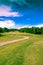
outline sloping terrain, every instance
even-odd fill
[[[19,41],[14,43],[8,44],[0,47],[0,65],[43,65],[43,35],[36,35],[25,33],[16,33],[18,37],[18,35],[21,36],[29,36],[30,38],[26,40],[20,41],[19,43]]]

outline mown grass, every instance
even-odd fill
[[[16,36],[27,36],[31,37],[27,40],[21,41],[14,43],[13,43],[6,45],[0,47],[0,65],[43,65],[43,35],[36,35],[25,33],[17,33],[19,32],[15,33],[18,35]],[[11,32],[10,34],[12,34]]]

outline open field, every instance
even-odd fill
[[[21,41],[20,41],[13,43],[2,46],[0,46],[0,65],[43,65],[43,35],[37,35],[26,33],[12,32],[8,33],[3,34],[6,35],[1,37],[0,38],[0,42],[4,42],[10,40],[12,40],[20,38],[24,36],[28,36],[29,38],[29,39]]]
[[[3,35],[4,36],[0,37],[0,42],[5,42],[6,41],[18,39],[23,37],[19,35],[18,36],[18,32],[10,32],[8,33],[3,33]]]
[[[25,40],[26,40],[30,37],[23,36],[22,38],[14,40],[6,41],[7,42],[3,42],[1,43],[0,41],[0,46],[7,45],[5,44],[10,44],[16,42],[20,41],[18,42]]]

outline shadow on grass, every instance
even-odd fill
[[[3,33],[0,33],[0,37],[5,36]]]

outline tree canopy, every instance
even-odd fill
[[[13,29],[4,28],[0,28],[0,33],[7,32],[9,32],[14,31],[12,32],[16,31],[29,33],[36,34],[43,34],[43,27],[40,28],[36,27],[32,27],[30,28],[25,28],[17,29],[11,28]]]

